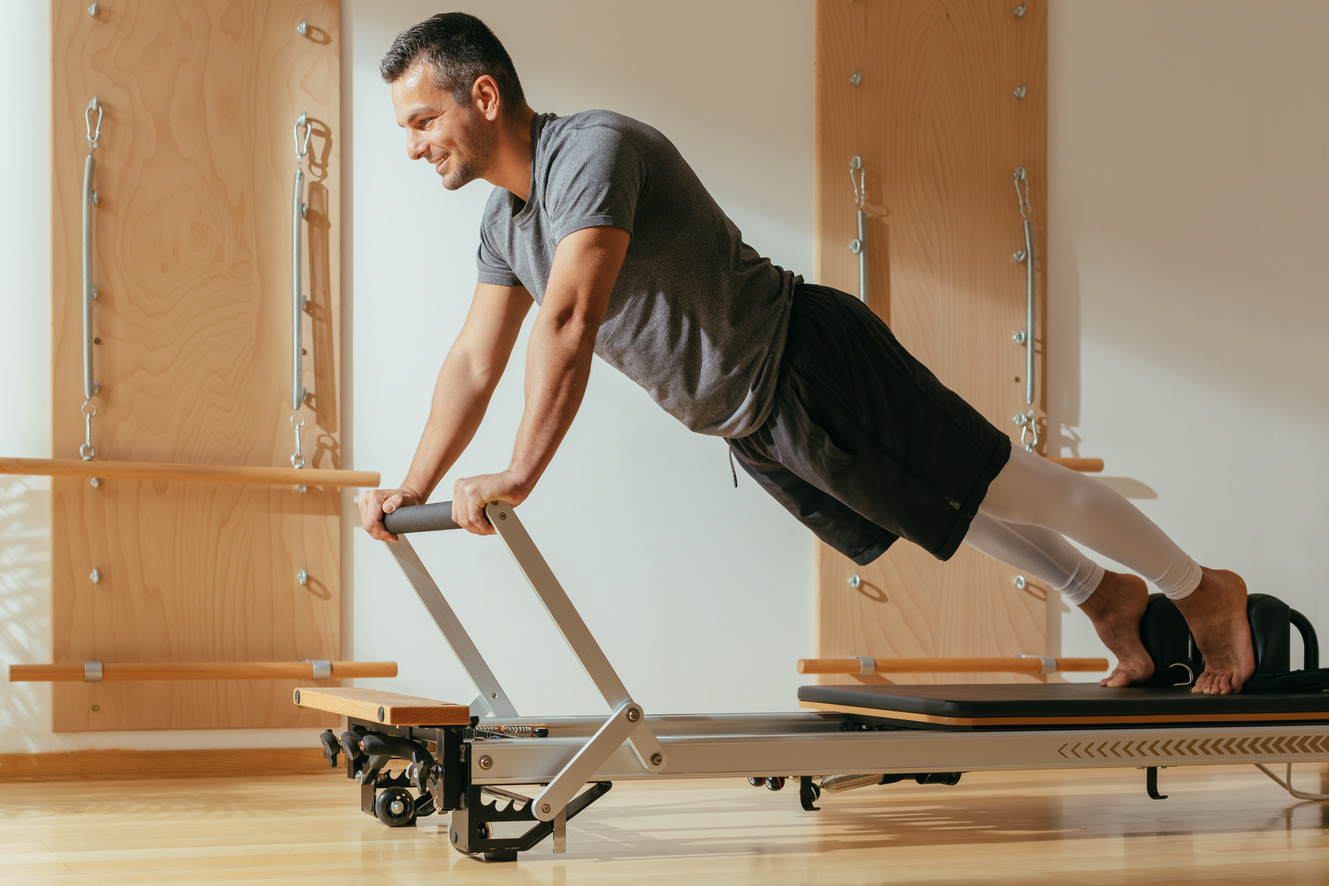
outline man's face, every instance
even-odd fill
[[[421,62],[392,84],[392,98],[398,123],[406,129],[408,156],[412,159],[424,159],[432,165],[441,177],[444,188],[455,190],[475,179],[484,177],[493,163],[495,138],[491,123],[474,106],[458,104],[449,93],[435,85],[432,68]]]

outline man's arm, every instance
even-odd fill
[[[483,505],[499,499],[517,505],[530,494],[572,423],[585,392],[597,334],[631,238],[627,231],[611,227],[592,227],[573,232],[559,242],[544,297],[532,331],[527,355],[525,407],[509,469],[503,472],[461,479],[454,484],[453,519],[470,532],[485,535],[495,532],[483,515]]]
[[[429,418],[408,474],[400,489],[364,492],[359,501],[363,527],[376,539],[395,541],[396,537],[382,526],[382,515],[403,505],[423,504],[447,470],[455,463],[478,429],[494,390],[503,373],[532,300],[525,288],[479,283],[464,325],[442,366],[435,387]]]

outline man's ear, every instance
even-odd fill
[[[485,74],[477,78],[471,87],[471,96],[472,106],[488,120],[493,121],[497,120],[501,113],[501,95],[497,84],[492,76]]]

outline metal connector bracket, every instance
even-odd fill
[[[616,710],[532,802],[533,814],[539,821],[553,822],[583,786],[593,780],[594,775],[633,733],[643,721],[642,709],[634,703],[627,703]]]

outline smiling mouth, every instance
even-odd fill
[[[433,163],[436,172],[442,175],[442,167],[450,157],[450,154],[445,154]]]

